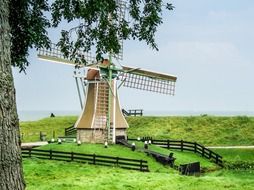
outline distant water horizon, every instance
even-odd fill
[[[165,110],[163,111],[159,111],[143,110],[144,116],[192,116],[205,115],[205,114],[209,115],[218,116],[254,116],[254,111],[170,111]],[[23,111],[18,111],[20,121],[34,121],[48,117],[50,117],[51,112],[52,113],[56,116],[77,116],[81,113],[81,109],[80,111],[76,110],[65,111],[53,110],[55,111],[50,111],[44,110],[46,111],[30,110],[21,110]]]

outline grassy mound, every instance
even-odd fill
[[[200,116],[176,117],[128,117],[127,119],[130,127],[128,130],[128,136],[135,138],[138,136],[151,136],[157,139],[175,139],[179,140],[182,139],[187,141],[198,142],[204,145],[254,145],[254,117],[247,117],[243,116],[233,117]]]
[[[147,136],[151,136],[157,139],[175,139],[179,140],[181,139],[189,141],[195,141],[205,145],[254,145],[254,117],[247,117],[243,116],[233,117],[200,116],[177,117],[128,117],[127,119],[130,127],[128,130],[128,135],[133,138]],[[47,140],[50,140],[53,136],[53,130],[55,133],[56,137],[64,135],[64,129],[74,124],[77,118],[76,116],[64,117],[46,118],[41,120],[28,122],[21,122],[21,133],[23,138],[22,142],[39,141],[39,135],[40,131],[46,134]]]
[[[20,123],[21,135],[22,142],[29,142],[40,141],[40,132],[41,132],[46,135],[46,139],[49,140],[53,138],[53,134],[55,133],[55,137],[62,136],[64,135],[64,129],[73,125],[77,119],[77,117],[75,116],[65,116],[61,117],[47,118],[36,121],[30,121],[22,122]]]

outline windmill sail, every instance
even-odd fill
[[[142,90],[155,92],[170,95],[174,95],[175,93],[175,83],[177,79],[177,77],[171,75],[150,71],[144,70],[144,69],[128,67],[123,65],[123,69],[119,75],[119,80],[123,81],[123,86]]]
[[[51,43],[49,49],[45,48],[40,48],[38,52],[38,57],[43,60],[54,62],[62,63],[64,64],[77,65],[81,65],[80,63],[76,63],[75,60],[71,60],[70,58],[65,57],[61,50],[56,44],[52,43]],[[91,53],[84,52],[82,51],[78,51],[77,55],[79,60],[85,59],[88,64],[92,64],[96,62],[96,58],[91,55]],[[85,66],[84,64],[83,66]]]
[[[115,25],[120,26],[122,23],[125,17],[126,3],[126,2],[122,0],[118,0],[116,1],[117,7],[117,19],[113,21]],[[120,45],[120,49],[118,54],[112,54],[113,57],[118,60],[123,60],[123,39],[119,36],[122,36],[118,34],[118,40]]]

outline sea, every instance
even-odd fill
[[[254,111],[166,111],[154,111],[144,110],[143,112],[144,116],[196,116],[203,115],[222,116],[254,116]],[[77,116],[82,112],[79,110],[66,111],[52,110],[45,111],[31,110],[21,110],[23,111],[18,111],[19,119],[21,121],[34,121],[48,117],[50,117],[51,113],[52,113],[56,116]]]

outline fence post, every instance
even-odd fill
[[[181,140],[181,151],[183,151],[183,140]]]
[[[204,157],[204,152],[205,154],[204,147],[204,146],[202,146],[202,157]]]
[[[29,149],[29,157],[31,157],[31,150],[33,149]]]
[[[211,155],[212,153],[209,149],[209,158],[210,160],[212,156]]]
[[[52,149],[50,149],[50,159],[52,159]]]
[[[140,171],[143,171],[143,160],[140,160]]]
[[[116,164],[118,167],[119,161],[119,157],[116,157]]]
[[[194,146],[194,153],[198,152],[197,151],[197,143],[195,141]]]
[[[218,155],[216,153],[216,164],[218,164]]]
[[[71,152],[71,161],[75,160],[74,159],[74,154],[75,153]]]
[[[96,156],[97,155],[93,154],[93,163],[95,166],[96,162]]]
[[[168,143],[170,143],[168,138],[167,143],[167,148],[169,149],[170,148],[170,144]]]

